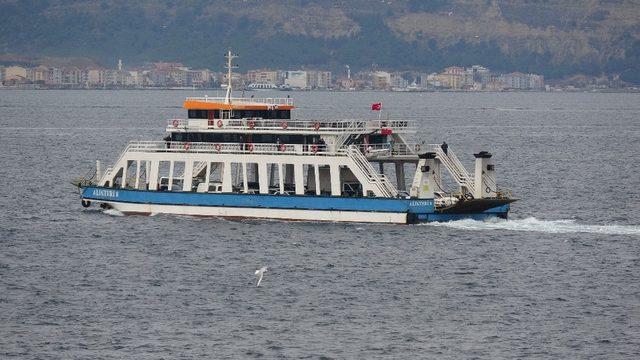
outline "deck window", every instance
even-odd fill
[[[313,140],[309,141],[310,137],[302,135],[288,135],[266,134],[254,134],[250,135],[238,133],[179,133],[173,132],[171,135],[171,141],[184,142],[200,142],[223,143],[278,143],[278,139],[281,143],[288,144],[296,144],[313,143]]]

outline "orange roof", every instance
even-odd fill
[[[278,105],[256,104],[231,104],[219,103],[207,101],[185,100],[183,107],[188,110],[276,110],[290,110],[295,107],[291,105]]]

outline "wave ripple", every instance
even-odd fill
[[[427,225],[433,226],[448,227],[466,230],[503,230],[554,233],[591,233],[621,235],[640,235],[640,225],[615,225],[617,224],[605,225],[579,224],[572,220],[542,220],[532,217],[522,219],[515,219],[511,220],[495,219],[485,221],[469,220],[463,220],[447,222],[440,222],[428,223]]]

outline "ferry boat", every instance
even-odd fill
[[[272,83],[264,82],[260,82],[262,83],[251,83],[245,87],[246,92],[247,91],[257,91],[278,90],[290,90],[292,89],[284,86],[279,86]]]
[[[168,120],[166,127],[167,137],[160,141],[130,141],[113,165],[103,171],[97,161],[95,175],[90,179],[85,178],[78,182],[82,206],[88,207],[95,203],[106,209],[113,208],[125,214],[150,214],[159,213],[238,218],[263,218],[289,220],[388,223],[412,223],[466,219],[507,218],[510,206],[515,199],[497,187],[495,171],[491,153],[483,150],[475,154],[475,171],[473,175],[467,171],[451,148],[446,145],[411,143],[407,140],[417,132],[413,122],[402,120],[363,119],[349,120],[299,120],[292,117],[294,103],[292,98],[234,98],[229,80],[225,97],[189,97],[183,103],[188,118]],[[227,56],[228,79],[232,78],[232,59],[237,56],[229,52]],[[447,188],[443,175],[446,170],[452,188]],[[404,176],[414,171],[408,179]]]

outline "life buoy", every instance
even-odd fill
[[[317,153],[318,149],[318,145],[317,144],[313,144],[311,147],[311,149],[313,153]]]
[[[421,148],[420,145],[421,144],[416,144],[415,147],[414,146],[416,152],[419,152]]]
[[[255,122],[252,120],[251,119],[248,123],[248,127],[251,129],[254,129],[255,125]]]
[[[284,122],[281,122],[281,126],[283,129],[287,129],[288,127],[288,125],[286,121],[282,121]]]
[[[172,122],[173,127],[177,127],[176,128],[179,126],[179,121],[178,119],[174,119]]]
[[[81,200],[81,203],[82,207],[87,208],[91,205],[91,202],[87,200]]]
[[[248,151],[251,152],[252,152],[254,147],[252,143],[249,143],[247,146]]]
[[[320,128],[320,123],[318,122],[317,122],[314,124],[314,128],[317,132]]]
[[[190,148],[190,144],[191,143],[187,142],[183,145],[184,149],[184,150],[188,151]]]
[[[219,144],[215,144],[214,146],[216,151],[218,151],[218,153],[221,149],[221,145]]]
[[[224,125],[223,124],[222,120],[218,120],[217,123],[218,128],[220,128]]]
[[[279,150],[281,151],[285,151],[286,147],[285,144],[280,144],[279,146]]]

